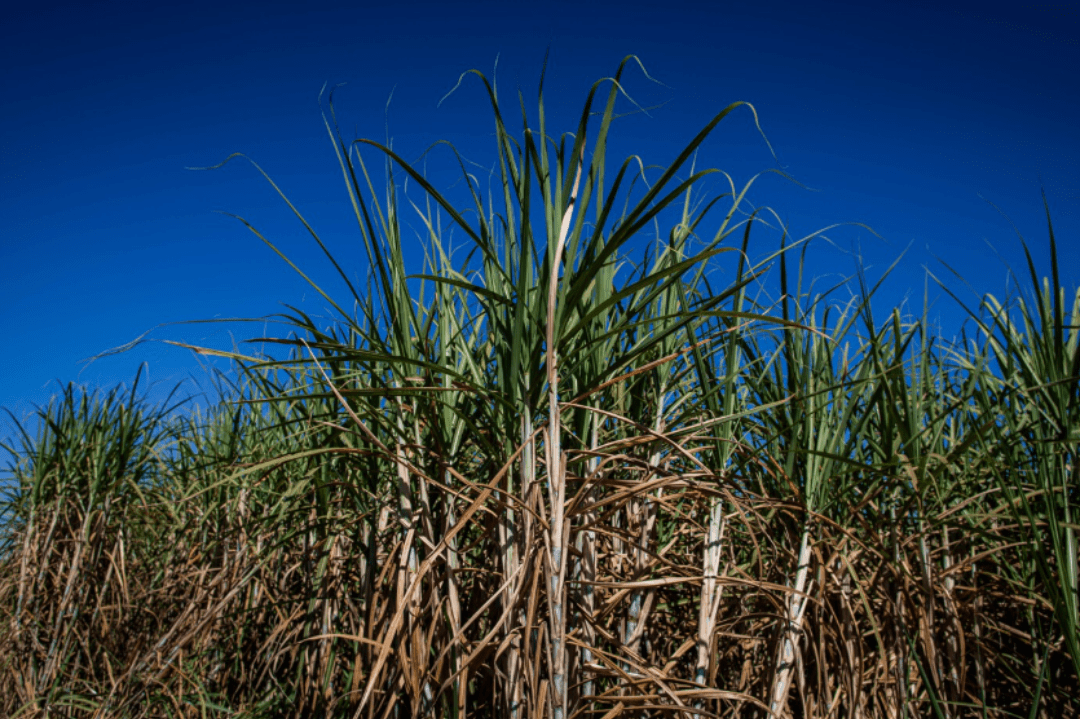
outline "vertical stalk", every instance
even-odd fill
[[[423,643],[419,619],[420,613],[420,593],[413,588],[419,568],[418,554],[416,550],[417,532],[414,523],[413,498],[410,473],[408,467],[408,452],[403,442],[405,431],[399,402],[399,415],[397,421],[399,437],[395,442],[395,451],[398,482],[399,505],[398,509],[399,521],[404,531],[404,543],[399,571],[398,602],[407,602],[405,631],[405,635],[409,638],[408,645],[412,651],[411,660],[426,668],[426,662],[420,660]],[[424,704],[429,707],[434,698],[433,687],[427,678],[423,682]]]
[[[697,662],[695,666],[694,683],[704,686],[709,678],[712,650],[712,638],[715,631],[722,593],[722,589],[718,584],[718,579],[725,522],[723,500],[718,498],[711,502],[709,523],[703,557],[703,582],[700,601],[697,646]]]
[[[770,712],[774,718],[781,716],[786,703],[794,670],[797,651],[797,644],[801,636],[802,623],[807,602],[806,591],[811,552],[810,541],[810,526],[808,522],[804,527],[801,540],[795,581],[791,591],[787,596],[783,632],[777,658],[775,676],[770,702]]]
[[[548,298],[546,331],[547,369],[549,388],[549,432],[546,444],[549,484],[550,518],[549,542],[550,552],[548,559],[550,571],[549,593],[552,676],[552,711],[554,719],[566,719],[568,706],[567,662],[565,641],[567,630],[565,569],[567,529],[565,518],[566,479],[561,446],[561,426],[558,393],[558,375],[555,331],[556,305],[561,261],[579,186],[584,155],[583,143],[569,203],[563,218],[552,261]]]
[[[962,689],[960,685],[959,666],[959,648],[957,644],[957,637],[962,635],[962,628],[957,612],[954,597],[956,580],[950,570],[954,564],[952,557],[949,535],[949,527],[945,526],[942,531],[943,566],[945,575],[944,582],[944,589],[946,608],[950,616],[951,631],[946,638],[946,654],[948,662],[947,678],[951,685],[953,698],[961,696]]]
[[[462,626],[462,612],[461,608],[458,573],[461,567],[457,538],[453,537],[447,544],[446,553],[447,570],[446,575],[447,609],[449,620],[449,632],[451,637],[456,637]],[[463,719],[466,715],[468,678],[462,667],[462,652],[460,646],[452,651],[452,670],[455,676],[453,693],[457,719]],[[446,494],[445,532],[456,524],[456,515],[452,495]],[[445,470],[442,477],[446,487],[452,486],[453,478],[450,470]],[[455,453],[451,451],[451,458]]]
[[[703,577],[699,608],[697,646],[697,657],[694,674],[694,683],[705,686],[711,675],[712,646],[722,595],[722,588],[718,583],[725,525],[723,497],[710,498],[709,522],[702,559],[702,571]],[[722,410],[724,416],[733,416],[737,407],[737,388],[741,359],[739,319],[735,318],[735,324],[730,328],[724,357],[725,367],[723,382],[724,392]],[[729,421],[721,427],[721,437],[729,442],[716,444],[717,466],[726,472],[733,452],[734,427]],[[736,281],[741,284],[744,274],[748,232],[742,246]],[[698,367],[700,380],[706,380],[704,360],[699,350],[695,350],[695,361]],[[733,312],[743,311],[744,294],[740,288],[733,299]],[[721,404],[713,397],[707,401],[713,414],[721,411]],[[694,706],[700,710],[705,704],[699,699]],[[694,342],[694,337],[688,337],[688,342]]]
[[[710,500],[709,522],[703,550],[702,563],[703,580],[699,601],[699,611],[697,631],[697,657],[695,665],[693,682],[706,687],[711,675],[711,662],[713,654],[713,643],[722,595],[722,588],[718,582],[725,526],[724,505],[722,498],[718,497]],[[704,701],[699,699],[694,704],[696,709],[704,709]],[[695,719],[699,719],[700,715],[695,714]]]
[[[582,634],[585,646],[581,649],[581,664],[585,666],[591,664],[593,659],[591,648],[595,640],[595,632],[592,624],[595,611],[595,586],[591,583],[596,580],[597,561],[596,556],[596,531],[590,528],[577,535],[576,548],[580,555],[578,579],[582,580],[581,604],[585,617],[582,623]],[[591,416],[590,449],[595,451],[599,445],[599,417]],[[594,455],[589,458],[587,483],[594,481],[599,465],[599,457]],[[594,683],[591,676],[582,684],[582,692],[585,697],[593,695]],[[587,525],[595,520],[595,511],[589,510],[582,519]],[[585,499],[587,505],[592,499],[592,488],[588,487]]]
[[[508,716],[512,719],[518,719],[524,694],[521,632],[525,630],[526,622],[522,611],[512,612],[512,607],[518,595],[522,579],[518,578],[507,582],[503,600],[506,617],[505,631],[511,636],[506,659],[508,690]],[[503,523],[500,529],[500,540],[503,552],[504,577],[521,577],[519,570],[522,559],[520,552],[521,538],[515,515],[515,506],[508,497],[505,506]],[[533,443],[533,422],[531,409],[527,405],[521,419],[521,440],[525,445],[520,464],[520,489],[523,501],[535,478],[535,449]],[[513,491],[508,477],[509,494]]]
[[[624,645],[631,654],[640,654],[640,646],[651,605],[651,596],[647,598],[645,590],[635,589],[631,594],[624,639]],[[631,506],[637,505],[637,513],[639,522],[638,547],[635,553],[635,581],[640,580],[648,564],[649,556],[646,550],[650,544],[656,520],[656,503],[649,501],[648,496],[644,496],[639,500],[634,501]],[[664,413],[665,384],[661,381],[658,397],[657,410],[653,429],[658,435],[664,431],[663,411]],[[651,455],[649,465],[652,469],[659,467],[660,453],[658,449]],[[658,498],[661,490],[657,489]],[[646,481],[653,479],[650,475]]]
[[[896,613],[898,625],[895,629],[893,656],[893,667],[895,672],[896,690],[896,710],[898,716],[906,716],[908,670],[905,637],[907,633],[904,613],[903,592],[901,580],[894,576],[893,581],[895,588],[893,600]],[[894,502],[890,508],[890,514],[893,551],[893,570],[898,573],[901,566],[900,558],[899,533],[896,522],[896,506]]]
[[[979,701],[985,705],[987,698],[987,689],[985,659],[983,648],[982,619],[984,600],[984,593],[979,591],[978,573],[974,561],[972,561],[971,582],[974,589],[973,614],[973,621],[972,634],[974,638],[975,670]],[[996,531],[996,522],[991,522],[991,531]],[[970,554],[975,554],[973,549]]]

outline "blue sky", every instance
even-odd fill
[[[262,166],[300,208],[355,277],[365,276],[362,249],[317,99],[323,83],[343,83],[334,101],[346,135],[383,139],[387,120],[396,151],[415,159],[436,139],[451,140],[467,158],[487,167],[495,160],[490,109],[481,85],[471,79],[440,105],[463,71],[476,68],[497,79],[506,110],[516,110],[518,88],[532,112],[545,51],[550,50],[545,96],[552,131],[573,131],[591,83],[614,73],[624,55],[637,54],[659,86],[631,67],[625,88],[642,106],[665,105],[618,121],[608,157],[613,164],[632,152],[663,166],[719,111],[737,99],[752,102],[783,169],[817,193],[767,174],[754,185],[749,200],[774,208],[796,238],[837,222],[863,222],[885,240],[856,227],[837,228],[811,257],[813,273],[838,276],[854,270],[853,248],[859,248],[873,278],[910,244],[910,249],[882,291],[878,313],[906,300],[919,310],[926,267],[947,278],[935,255],[962,272],[972,288],[950,281],[963,296],[1007,290],[1005,262],[1025,268],[1013,226],[989,202],[1005,212],[1031,245],[1041,274],[1049,271],[1047,234],[1040,190],[1045,189],[1053,218],[1065,285],[1075,288],[1080,268],[1076,67],[1080,67],[1080,15],[1074,3],[906,3],[693,3],[671,2],[276,3],[24,3],[0,25],[3,111],[0,115],[0,334],[6,347],[0,369],[0,403],[20,419],[70,381],[106,388],[132,380],[140,363],[148,362],[154,402],[184,380],[179,397],[195,392],[203,371],[190,352],[156,341],[88,365],[80,361],[143,335],[220,347],[263,333],[262,325],[157,325],[212,317],[260,317],[282,311],[285,301],[319,315],[327,303],[241,224],[215,210],[243,215],[333,292],[332,269],[266,181],[250,166],[238,161],[211,172],[189,171],[242,151]],[[740,186],[756,173],[778,166],[744,109],[724,120],[701,150],[697,163],[726,170]],[[428,156],[436,184],[451,182],[452,157],[445,151]],[[953,331],[960,314],[936,289],[932,313]],[[761,232],[754,247],[760,255],[775,248],[779,236]],[[0,438],[11,436],[7,414],[0,415]]]

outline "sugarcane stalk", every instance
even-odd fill
[[[566,212],[564,214],[554,253],[549,286],[546,331],[547,369],[549,388],[549,430],[546,448],[549,484],[550,518],[548,566],[550,579],[549,592],[552,676],[551,690],[553,719],[563,719],[567,716],[568,702],[567,661],[566,651],[567,617],[565,572],[568,534],[565,514],[566,478],[561,446],[561,425],[558,392],[558,361],[555,343],[555,315],[560,266],[579,186],[584,155],[583,143],[575,180]]]
[[[798,643],[801,637],[802,624],[807,602],[807,589],[811,551],[810,542],[810,527],[808,523],[803,529],[797,563],[797,569],[794,583],[786,597],[784,621],[770,700],[770,713],[773,718],[783,716],[795,668]]]

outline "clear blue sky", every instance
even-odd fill
[[[107,388],[132,379],[140,362],[150,362],[151,399],[161,399],[178,381],[203,374],[190,352],[155,341],[87,366],[79,361],[130,341],[161,323],[219,317],[258,317],[281,311],[283,301],[322,315],[325,302],[239,222],[213,211],[227,210],[247,218],[317,278],[331,280],[334,273],[275,193],[251,166],[238,161],[213,172],[188,171],[243,151],[270,173],[357,277],[364,277],[362,250],[316,97],[324,83],[347,83],[334,98],[346,134],[382,139],[386,99],[394,91],[388,119],[396,150],[415,158],[434,140],[449,139],[470,159],[488,167],[494,160],[491,113],[480,83],[471,80],[436,108],[462,72],[477,67],[491,78],[497,55],[500,93],[512,114],[519,87],[532,110],[544,52],[550,47],[546,95],[553,130],[573,131],[591,82],[614,73],[624,55],[637,54],[661,87],[631,68],[626,88],[642,105],[668,104],[616,123],[612,162],[636,152],[648,163],[667,164],[713,115],[736,99],[752,102],[784,169],[816,193],[767,174],[749,193],[752,203],[774,207],[797,238],[836,222],[864,222],[886,239],[849,226],[828,234],[838,245],[812,253],[815,273],[851,272],[850,248],[860,245],[872,277],[912,245],[881,297],[880,312],[905,299],[921,305],[925,264],[945,278],[935,254],[962,271],[976,291],[1000,293],[1006,288],[1006,268],[986,242],[1021,271],[1020,245],[1010,225],[987,201],[998,204],[1031,243],[1041,272],[1048,272],[1047,233],[1039,188],[1045,188],[1058,238],[1065,284],[1076,286],[1080,219],[1077,69],[1080,65],[1080,16],[1075,3],[743,3],[629,2],[247,3],[222,1],[211,3],[24,3],[8,10],[0,27],[0,98],[0,338],[0,403],[21,418],[69,381]],[[727,118],[702,149],[698,163],[729,171],[740,186],[756,172],[777,166],[746,111]],[[259,336],[252,326],[176,325],[155,329],[149,336],[230,348],[230,338]],[[957,316],[948,299],[937,292],[934,312],[950,323]],[[775,248],[776,235],[760,234],[758,252]],[[428,165],[451,167],[446,151],[432,155]],[[0,438],[10,433],[7,414],[0,416]]]

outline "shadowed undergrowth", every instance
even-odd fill
[[[240,374],[210,410],[172,419],[130,394],[82,395],[72,387],[40,413],[41,431],[14,448],[0,553],[0,715],[32,717],[600,717],[635,716],[738,717],[1076,716],[1080,654],[1077,533],[1080,294],[1060,286],[1052,224],[1046,211],[1053,273],[1042,281],[1029,258],[1027,295],[970,309],[972,336],[952,345],[936,335],[927,318],[871,312],[874,288],[859,279],[845,301],[805,289],[802,272],[811,238],[790,240],[759,262],[750,261],[751,232],[764,212],[741,210],[750,184],[701,203],[692,192],[715,171],[695,170],[695,150],[738,103],[718,114],[669,167],[649,176],[634,157],[606,175],[605,152],[626,59],[615,76],[594,84],[574,134],[548,135],[541,91],[536,124],[508,130],[494,89],[479,72],[494,114],[498,162],[488,193],[462,168],[472,206],[456,206],[388,147],[370,140],[344,141],[331,110],[327,123],[368,259],[366,286],[358,289],[305,221],[348,289],[349,312],[312,282],[338,315],[328,328],[290,306],[287,338],[260,338],[290,348],[284,361],[194,347],[232,360]],[[760,290],[766,268],[779,272],[780,300],[766,304]],[[384,160],[388,180],[377,189],[360,150]],[[424,264],[410,277],[403,247],[423,246]]]

